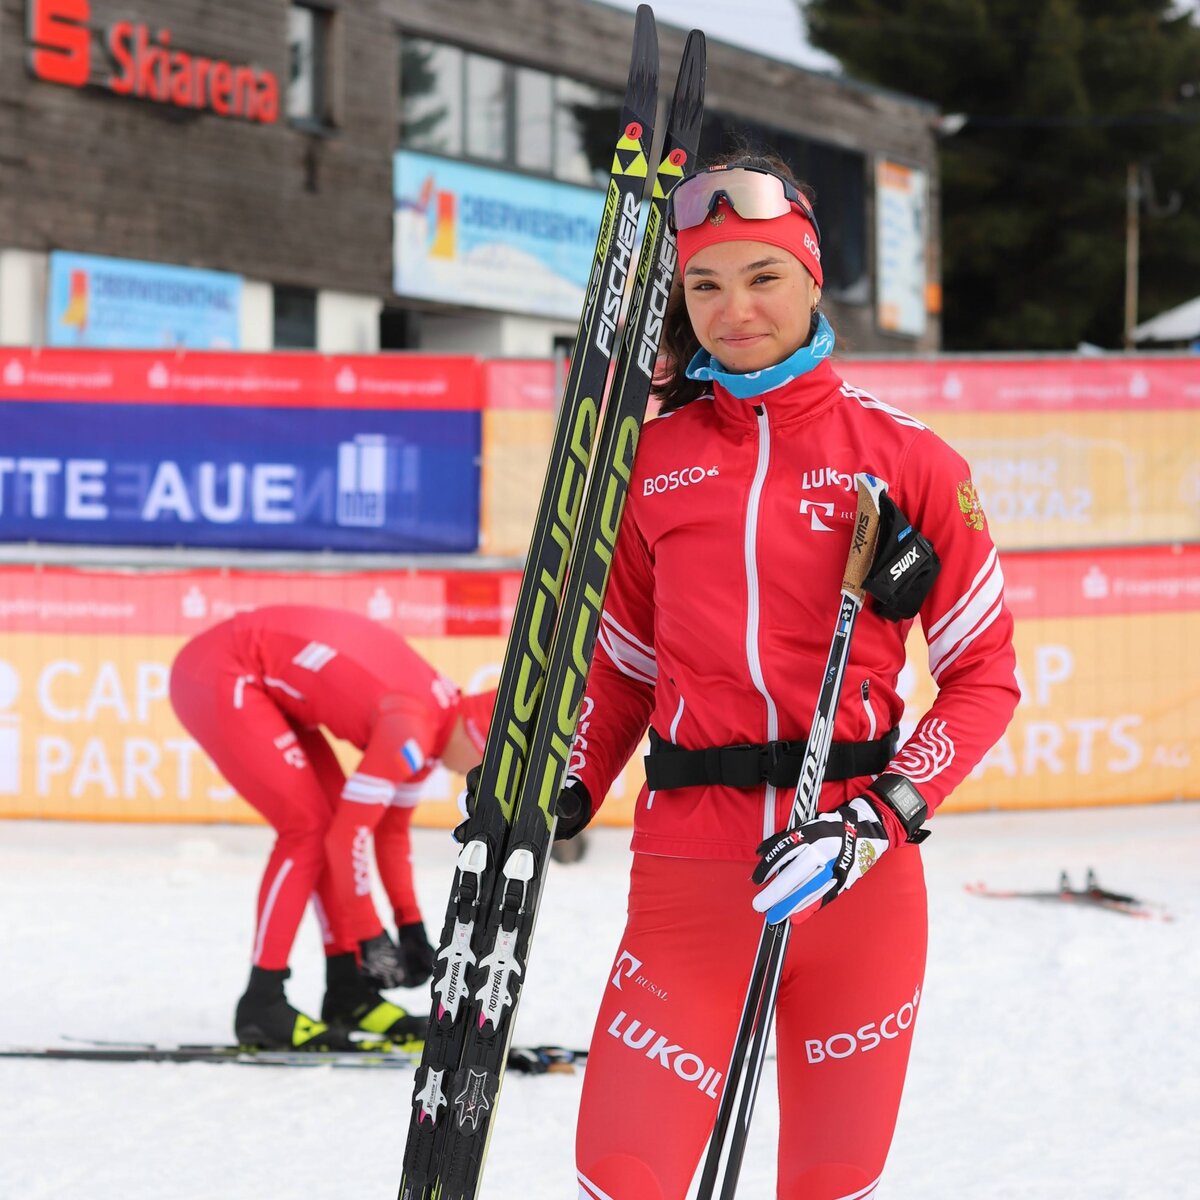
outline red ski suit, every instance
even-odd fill
[[[662,737],[688,750],[806,736],[834,629],[856,502],[854,474],[866,471],[886,481],[893,499],[939,553],[943,568],[920,613],[939,694],[886,768],[914,780],[932,811],[982,758],[1006,727],[1018,698],[1010,614],[1004,604],[1002,572],[965,461],[918,420],[844,383],[826,360],[805,375],[749,401],[721,389],[645,426],[639,447],[571,767],[593,798],[602,798],[651,723]],[[749,877],[756,845],[788,823],[793,789],[704,786],[640,794],[635,809],[629,919],[595,1028],[576,1145],[581,1196],[622,1200],[682,1200],[711,1126],[761,926]],[[925,962],[926,909],[919,853],[887,812],[893,848],[860,884],[793,931],[777,1012],[781,1117],[778,1194],[791,1200],[870,1196],[882,1170],[898,1108]],[[908,626],[882,620],[868,603],[856,626],[833,737],[844,742],[874,741],[899,723],[904,707],[897,690]],[[819,808],[833,809],[864,790],[871,777],[825,784]]]
[[[198,635],[181,650],[171,670],[170,697],[178,717],[232,786],[275,828],[278,836],[264,874],[258,899],[254,965],[270,969],[284,968],[308,899],[315,890],[327,954],[348,952],[383,929],[370,896],[370,851],[372,840],[380,878],[401,924],[421,920],[412,881],[409,827],[422,782],[436,766],[459,712],[459,691],[397,635],[373,621],[349,612],[306,606],[272,606],[241,614]],[[365,752],[348,780],[320,726]]]

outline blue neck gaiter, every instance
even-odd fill
[[[698,351],[686,368],[688,378],[699,381],[715,381],[732,395],[740,399],[752,399],[770,392],[813,370],[833,352],[836,337],[824,314],[819,314],[817,327],[810,340],[782,362],[758,371],[743,373],[730,373],[703,348]]]

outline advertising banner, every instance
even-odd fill
[[[167,695],[171,662],[189,638],[240,611],[267,604],[294,603],[328,606],[367,615],[407,637],[420,654],[470,692],[495,686],[520,579],[515,572],[406,572],[294,574],[265,572],[91,572],[68,569],[0,568],[0,816],[145,821],[258,821],[258,816],[231,791],[175,718]],[[440,770],[426,782],[421,818],[442,825],[456,824],[461,781]],[[349,770],[356,764],[359,752],[339,742],[335,747]]]
[[[478,547],[480,427],[478,365],[474,360],[321,358],[317,356],[128,356],[8,352],[0,356],[0,404],[6,436],[0,451],[0,541],[22,541],[376,552],[472,552]]]
[[[517,572],[361,572],[331,575],[254,572],[103,572],[0,567],[0,817],[249,822],[258,819],[227,787],[175,719],[166,695],[171,661],[187,638],[242,609],[272,603],[320,604],[365,613],[406,635],[429,660],[472,692],[492,685],[498,676],[519,583]],[[1005,736],[945,805],[949,811],[1150,802],[1200,796],[1200,547],[1005,555],[1006,592],[1014,614],[1022,701]],[[934,698],[922,638],[914,629],[900,689],[908,705],[901,731],[906,734]],[[429,780],[416,820],[426,825],[453,826],[460,781],[440,771]],[[603,824],[628,824],[643,777],[640,749],[615,784],[599,818]],[[340,745],[339,756],[352,769],[357,752]]]
[[[49,254],[49,282],[46,321],[46,343],[54,347],[237,349],[240,345],[241,275],[155,263],[57,251]]]
[[[483,463],[481,485],[480,551],[493,556],[524,556],[529,548],[541,490],[530,482],[543,480],[562,392],[569,364],[550,360],[508,359],[486,361],[482,364],[486,404],[483,423]]]
[[[851,385],[920,418],[967,458],[994,537],[1001,549],[1029,549],[1195,540],[1200,533],[1200,366],[1195,361],[1142,359],[1072,359],[1027,361],[848,361],[839,365]]]
[[[927,177],[923,171],[881,159],[876,165],[877,324],[886,332],[918,337],[926,330]]]
[[[1200,546],[1004,555],[1006,595],[1016,621],[1016,643],[1022,699],[1007,732],[946,804],[948,810],[1061,807],[1199,798],[1200,794]],[[933,684],[924,668],[926,651],[918,630],[910,637],[905,696],[912,722],[933,702]]]
[[[967,458],[995,540],[1004,551],[1194,541],[1200,536],[1200,359],[1123,357],[1115,358],[840,360],[834,365],[852,388],[921,419]],[[545,361],[540,374],[527,362],[484,364],[489,396],[485,427],[484,519],[480,542],[493,553],[523,553],[530,536],[538,494],[520,481],[544,470],[552,432],[552,364]]]
[[[591,266],[604,195],[601,191],[532,178],[403,150],[394,157],[394,290],[400,295],[573,321],[578,319]]]

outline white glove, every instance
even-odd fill
[[[753,909],[765,913],[767,922],[774,925],[810,906],[824,906],[858,881],[890,846],[888,831],[872,798],[860,796],[832,812],[820,814],[799,827],[771,836],[756,849],[761,858],[752,875],[755,884],[765,884],[753,899]]]

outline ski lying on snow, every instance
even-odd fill
[[[259,1050],[235,1045],[214,1043],[163,1045],[148,1043],[80,1043],[76,1045],[40,1047],[0,1047],[0,1058],[42,1059],[59,1061],[205,1063],[285,1067],[307,1067],[330,1066],[341,1068],[413,1070],[420,1060],[420,1050],[365,1046],[360,1050],[318,1051]],[[525,1074],[569,1073],[586,1061],[587,1051],[554,1046],[531,1046],[510,1048],[508,1069]]]
[[[1061,873],[1058,890],[1025,890],[992,888],[982,883],[966,884],[965,889],[968,893],[989,898],[1022,899],[1094,907],[1142,919],[1173,920],[1163,907],[1126,894],[1111,891],[1100,886],[1093,870],[1088,869],[1085,886],[1081,889],[1072,888],[1067,872]]]

